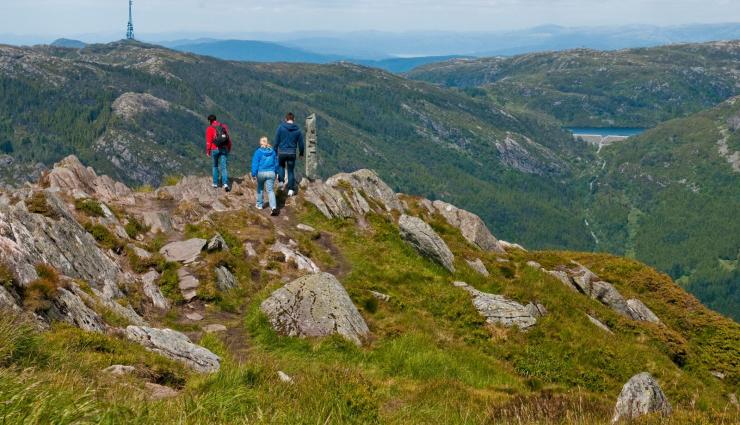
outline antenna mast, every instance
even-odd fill
[[[134,31],[132,15],[132,8],[133,0],[129,0],[129,18],[127,28],[126,39],[130,40],[134,40]]]

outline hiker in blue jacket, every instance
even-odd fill
[[[286,114],[285,121],[278,127],[274,142],[274,149],[278,156],[278,163],[280,168],[278,174],[279,181],[282,183],[285,179],[284,174],[287,168],[288,180],[286,187],[288,190],[288,196],[293,196],[297,188],[296,187],[294,171],[297,153],[303,158],[305,148],[303,135],[299,126],[294,123],[295,117],[293,113],[290,112]]]
[[[263,207],[263,186],[266,187],[271,211],[271,215],[276,216],[278,213],[276,198],[274,190],[274,184],[277,176],[278,166],[277,154],[270,145],[267,137],[260,138],[260,146],[255,152],[252,159],[251,176],[257,179],[256,208],[262,211]]]

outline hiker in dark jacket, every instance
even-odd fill
[[[255,152],[252,159],[251,173],[252,177],[257,179],[256,208],[262,211],[263,205],[263,185],[268,193],[268,198],[272,216],[274,216],[278,214],[274,185],[279,167],[276,153],[270,145],[267,137],[262,137],[260,141],[260,146]]]
[[[284,173],[287,168],[288,179],[286,187],[288,190],[288,196],[294,196],[296,189],[294,170],[296,161],[297,154],[303,157],[305,148],[304,143],[304,138],[300,128],[294,123],[295,115],[290,112],[286,114],[285,121],[278,127],[274,142],[274,149],[278,156],[278,161],[280,168],[278,177],[281,183],[285,181]]]
[[[219,170],[220,172],[221,182],[225,190],[229,192],[228,167],[228,156],[232,147],[232,143],[230,137],[225,145],[219,147],[216,140],[219,133],[219,127],[228,135],[228,126],[218,121],[215,115],[208,115],[209,126],[206,130],[206,155],[213,158],[213,188],[219,188]]]

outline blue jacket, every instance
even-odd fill
[[[270,148],[258,148],[255,152],[252,159],[252,164],[251,175],[256,178],[258,172],[269,171],[278,172],[278,163],[277,156],[274,150]]]
[[[295,124],[284,122],[278,127],[274,141],[274,150],[280,154],[291,154],[295,155],[298,151],[302,156],[304,153],[304,137],[299,127]]]

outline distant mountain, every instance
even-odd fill
[[[178,44],[172,48],[176,50],[214,57],[227,60],[258,62],[288,62],[311,63],[326,63],[335,61],[342,58],[308,52],[303,50],[287,47],[276,43],[248,40],[214,40],[185,44]]]
[[[73,48],[84,48],[87,44],[83,42],[78,40],[74,40],[70,39],[60,38],[51,43],[51,45],[56,47]]]
[[[424,56],[420,57],[400,58],[392,58],[377,60],[356,60],[348,59],[348,61],[359,64],[382,69],[396,73],[403,73],[408,72],[420,66],[432,63],[436,63],[456,59],[462,59],[470,57],[456,56]]]
[[[559,52],[534,53],[510,58],[496,57],[467,60],[455,60],[418,67],[407,74],[410,78],[454,87],[483,89],[482,95],[487,95],[498,104],[520,107],[545,113],[559,119],[565,126],[586,127],[651,127],[661,122],[700,111],[740,93],[740,75],[737,71],[740,63],[740,41],[730,41],[643,48],[609,52],[581,49]]]

